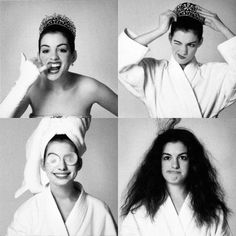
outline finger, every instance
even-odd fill
[[[199,9],[199,11],[211,13],[210,11],[198,5],[197,6],[197,12]]]
[[[199,15],[205,16],[214,17],[216,15],[213,13],[199,12],[198,11]]]
[[[39,69],[40,74],[41,73],[47,70],[51,67],[51,66],[50,62],[49,64],[41,66]]]

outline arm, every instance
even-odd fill
[[[158,38],[164,34],[168,31],[171,24],[173,20],[176,21],[177,17],[175,13],[173,11],[169,10],[160,15],[159,18],[159,26],[155,29],[149,32],[143,34],[139,36],[134,38],[135,41],[143,45],[147,45]]]
[[[208,10],[205,9],[199,6],[198,7],[198,13],[205,18],[205,25],[211,28],[216,31],[220,32],[227,38],[225,39],[229,39],[235,36],[235,34],[226,26],[225,25],[220,19],[217,15],[216,13],[213,13]]]
[[[22,53],[21,58],[20,75],[14,86],[11,90],[7,96],[2,102],[0,105],[0,117],[3,118],[19,117],[24,113],[27,108],[29,104],[29,99],[27,95],[27,93],[32,84],[34,83],[39,76],[41,72],[45,71],[48,67],[44,66],[40,68],[37,67],[37,59],[33,59],[32,61],[27,60],[25,56]]]

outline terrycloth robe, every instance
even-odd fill
[[[135,36],[133,33],[127,30],[120,35],[119,42],[119,53],[118,57],[119,77],[120,82],[125,86],[127,90],[140,99],[147,107],[150,117],[155,118],[202,118],[217,117],[221,110],[232,104],[236,99],[236,36],[218,45],[218,49],[227,63],[217,63],[215,62],[203,64],[198,63],[195,58],[182,70],[181,66],[175,61],[173,55],[169,61],[165,60],[157,60],[153,58],[143,58],[149,49],[133,40]]]
[[[228,236],[232,235],[228,227],[225,231],[222,229],[223,221],[223,215],[219,213],[220,217],[220,221],[217,223],[215,223],[208,227],[205,225],[201,227],[197,226],[191,206],[190,201],[190,196],[188,195],[185,200],[178,215],[176,211],[172,201],[169,195],[164,203],[157,212],[153,222],[149,216],[147,216],[145,206],[138,209],[133,213],[129,213],[126,217],[122,223],[121,227],[120,236],[151,236],[149,235],[162,236]]]
[[[17,210],[14,216],[14,219],[7,231],[7,236],[113,236],[117,235],[114,223],[111,216],[108,206],[101,201],[87,194],[81,186],[81,193],[78,199],[65,222],[64,222],[55,200],[50,190],[49,186],[42,192],[29,199]]]

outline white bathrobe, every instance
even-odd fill
[[[29,199],[15,213],[13,221],[9,227],[7,232],[7,236],[113,236],[117,235],[113,221],[108,208],[103,202],[87,194],[81,186],[81,193],[79,199],[78,199],[65,222],[64,222],[53,196],[49,187],[42,192]]]
[[[119,52],[118,56],[119,78],[121,83],[134,95],[140,99],[147,107],[150,117],[157,118],[174,118],[172,117],[187,118],[216,117],[222,109],[232,104],[236,99],[236,36],[218,45],[218,49],[227,63],[217,63],[215,62],[203,64],[199,64],[195,58],[186,66],[183,71],[172,55],[171,60],[158,60],[151,58],[143,58],[149,49],[133,40],[135,36],[133,33],[127,30],[120,35],[119,40]]]
[[[230,236],[231,234],[229,228],[226,229],[226,232],[223,232],[222,227],[223,221],[223,217],[224,216],[220,215],[220,220],[218,224],[214,224],[209,227],[205,226],[199,227],[196,224],[191,207],[189,194],[185,200],[178,215],[170,197],[167,198],[167,199],[158,211],[153,221],[146,215],[146,211],[144,207],[139,208],[134,214],[129,213],[122,223],[121,227],[120,236],[184,236]]]

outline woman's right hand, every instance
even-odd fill
[[[177,16],[173,11],[169,10],[167,10],[167,11],[161,14],[160,13],[159,20],[159,29],[163,34],[167,32],[168,31],[170,26],[172,22],[177,20]]]
[[[30,86],[35,82],[40,75],[40,73],[41,73],[48,69],[49,68],[45,65],[43,66],[40,61],[36,58],[33,58],[28,60],[24,54],[22,52],[21,54],[21,58],[20,73],[19,82],[29,87]]]

